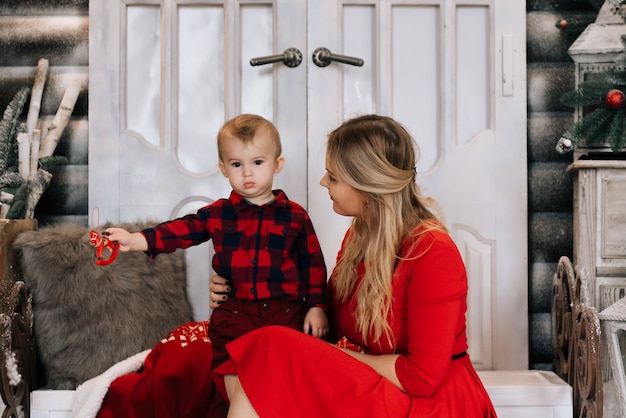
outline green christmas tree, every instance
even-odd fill
[[[588,85],[575,92],[567,93],[563,95],[561,102],[566,105],[577,107],[581,106],[590,109],[588,113],[576,123],[564,134],[562,139],[569,139],[573,148],[583,140],[587,145],[596,146],[607,142],[613,152],[620,152],[626,143],[626,139],[624,103],[625,95],[624,96],[625,85],[618,86],[614,85]]]
[[[575,108],[583,108],[582,116],[559,140],[557,144],[557,150],[562,153],[570,151],[582,142],[587,146],[593,147],[608,144],[613,152],[617,153],[622,151],[626,143],[626,54],[615,62],[615,67],[605,71],[590,73],[590,77],[579,84],[578,88],[561,96],[561,103],[567,106]],[[613,0],[609,3],[619,8],[626,0]],[[597,5],[591,2],[595,7],[603,4],[604,0],[598,0]],[[626,36],[622,36],[622,42],[626,50]]]

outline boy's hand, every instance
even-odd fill
[[[328,320],[325,311],[320,307],[311,307],[305,316],[304,323],[303,332],[320,338],[324,337],[328,333],[329,329],[328,324]]]
[[[109,228],[104,231],[109,234],[107,238],[111,241],[117,242],[120,246],[120,251],[147,251],[148,247],[147,242],[144,235],[139,232],[131,233],[121,228]]]

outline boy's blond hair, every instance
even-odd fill
[[[218,156],[222,162],[222,147],[224,142],[230,138],[237,138],[245,143],[252,142],[256,134],[260,132],[264,132],[268,134],[271,139],[274,143],[276,152],[275,157],[277,158],[281,155],[282,151],[280,136],[278,131],[274,124],[261,116],[253,114],[241,114],[224,123],[217,135]]]

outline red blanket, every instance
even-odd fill
[[[227,410],[215,388],[210,371],[211,357],[211,344],[207,334],[208,321],[184,324],[156,345],[146,358],[143,368],[136,372],[124,375],[114,380],[109,388],[96,418],[178,418],[182,417],[195,418],[221,418],[226,416]]]

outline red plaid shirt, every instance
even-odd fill
[[[148,255],[152,258],[159,254],[172,252],[179,248],[186,248],[212,239],[215,252],[212,264],[215,272],[231,282],[231,297],[249,300],[283,298],[291,300],[304,300],[308,308],[315,306],[326,307],[326,269],[320,245],[307,212],[298,204],[289,200],[282,190],[274,190],[275,200],[262,206],[250,204],[240,195],[233,191],[228,199],[221,199],[198,210],[196,214],[192,214],[160,224],[142,231],[148,243]]]

